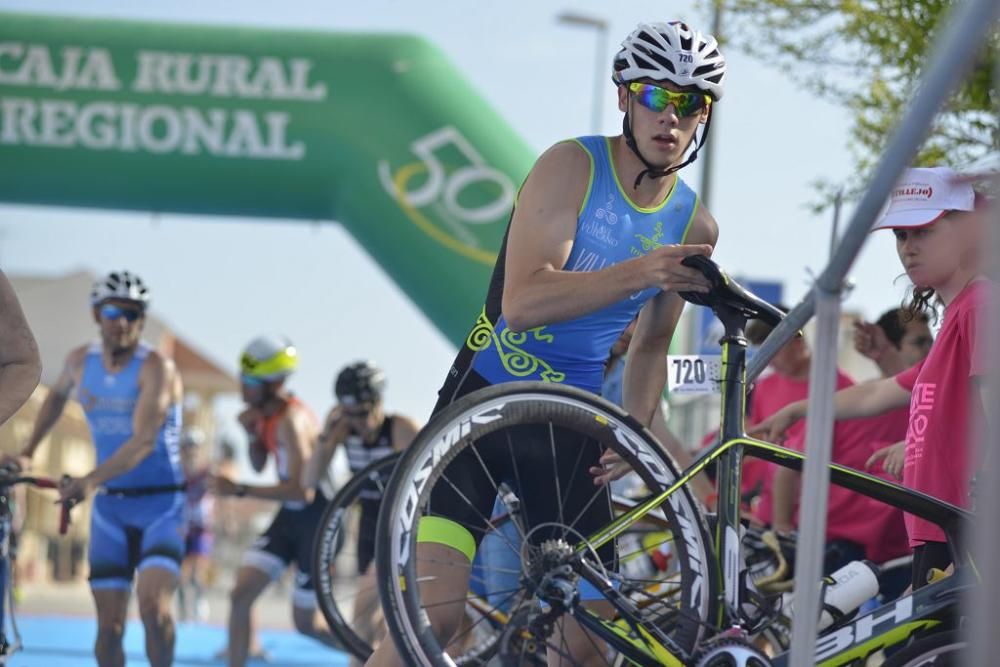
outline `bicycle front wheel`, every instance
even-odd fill
[[[375,632],[381,627],[381,616],[366,601],[377,602],[377,593],[373,576],[367,576],[373,565],[376,523],[380,499],[399,455],[393,454],[373,462],[355,474],[335,495],[327,506],[317,527],[313,549],[313,578],[319,607],[331,631],[351,654],[360,660],[366,660],[371,653]]]
[[[672,486],[678,477],[676,466],[647,430],[617,407],[587,392],[544,383],[508,383],[472,393],[436,415],[417,437],[398,464],[383,501],[376,552],[379,591],[387,623],[405,664],[452,665],[462,632],[439,641],[429,619],[440,606],[466,602],[466,592],[452,600],[440,599],[446,575],[430,575],[436,565],[417,544],[418,525],[423,517],[443,518],[468,530],[464,550],[499,531],[491,520],[496,500],[508,486],[520,501],[520,545],[506,537],[509,549],[521,553],[521,575],[507,576],[502,590],[491,589],[483,619],[525,619],[547,607],[534,598],[532,553],[563,546],[588,552],[588,564],[604,572],[618,591],[628,596],[640,611],[642,623],[659,626],[686,653],[693,649],[717,614],[717,576],[704,517],[686,487],[681,487],[656,509],[656,543],[647,539],[633,549],[624,543],[590,544],[588,539],[623,514],[622,504],[612,502],[608,487],[595,485],[590,471],[604,450],[614,451],[650,498]],[[537,651],[539,641],[570,665],[575,661],[574,648],[563,643],[567,635],[560,630],[546,638],[516,629],[507,632],[500,650]],[[577,598],[598,609],[602,595],[593,587],[578,581]],[[635,548],[658,555],[653,569],[635,567]],[[588,636],[584,639],[601,652],[601,638]],[[451,582],[452,589],[465,591],[463,582]]]

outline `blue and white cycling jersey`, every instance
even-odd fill
[[[131,361],[117,373],[108,372],[104,367],[101,345],[94,343],[87,352],[77,395],[86,415],[96,450],[98,466],[109,458],[133,435],[133,417],[139,394],[139,373],[152,348],[143,343],[139,345]],[[108,481],[106,487],[116,489],[127,489],[182,484],[184,476],[180,455],[181,405],[175,404],[168,409],[166,418],[157,435],[154,450],[133,469]]]
[[[128,589],[134,573],[149,567],[159,567],[178,573],[184,550],[184,474],[180,459],[181,405],[170,405],[163,424],[158,432],[154,450],[134,468],[108,481],[105,486],[110,490],[169,489],[174,486],[178,490],[126,497],[99,494],[95,499],[92,512],[89,550],[90,582],[93,589]],[[95,446],[98,466],[116,453],[133,436],[133,417],[139,394],[139,373],[152,348],[141,343],[130,362],[120,371],[113,373],[104,368],[101,344],[93,344],[87,352],[77,396],[86,414]]]

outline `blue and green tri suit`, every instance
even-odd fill
[[[158,433],[153,451],[134,468],[106,482],[107,494],[99,493],[95,498],[92,511],[89,556],[91,587],[97,589],[126,589],[130,587],[134,571],[156,566],[178,573],[184,550],[184,475],[180,459],[181,405],[175,404],[169,407],[165,420]],[[139,394],[139,373],[152,348],[140,343],[128,364],[117,373],[108,372],[103,363],[101,344],[94,343],[87,352],[77,396],[85,412],[96,449],[98,465],[102,464],[132,437],[134,412]]]
[[[496,458],[480,462],[465,449],[444,473],[453,484],[435,484],[428,512],[437,519],[425,534],[450,535],[449,541],[430,537],[426,540],[455,544],[470,544],[462,530],[469,532],[477,545],[484,533],[482,518],[493,515],[497,482],[507,482],[519,497],[525,520],[530,526],[559,520],[552,500],[554,487],[561,489],[564,517],[581,516],[575,528],[585,535],[611,521],[610,496],[603,502],[594,502],[595,488],[586,467],[596,464],[601,451],[595,440],[567,441],[582,438],[578,433],[529,425],[508,430],[512,445],[480,448],[479,453],[498,451]],[[440,390],[435,413],[464,395],[483,387],[511,381],[532,380],[569,385],[599,394],[611,346],[647,301],[661,292],[658,288],[648,288],[584,316],[518,333],[511,331],[501,313],[506,246],[505,238],[495,267],[483,309]],[[629,198],[614,170],[608,137],[592,136],[573,140],[590,156],[590,183],[580,209],[572,248],[563,271],[597,271],[645,255],[659,246],[684,243],[698,207],[698,196],[677,176],[671,190],[662,202],[653,208],[639,208]],[[549,443],[552,438],[580,453],[554,464]],[[570,469],[575,460],[588,462]]]
[[[644,289],[623,300],[578,318],[517,333],[510,330],[499,309],[499,300],[502,296],[503,251],[497,263],[500,285],[498,291],[491,285],[488,301],[467,340],[467,346],[475,355],[470,367],[489,384],[520,380],[534,380],[567,384],[599,394],[610,348],[646,302],[661,291],[656,288]],[[665,200],[652,209],[634,206],[624,191],[611,164],[609,139],[593,135],[575,140],[591,158],[591,182],[579,215],[572,249],[563,270],[580,272],[601,270],[622,262],[642,256],[659,246],[684,243],[698,204],[697,195],[678,177]],[[499,279],[495,271],[493,283]]]

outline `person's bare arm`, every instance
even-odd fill
[[[405,450],[413,441],[420,429],[419,425],[416,421],[409,417],[401,415],[397,415],[393,417],[392,436],[393,448],[397,451]]]
[[[580,207],[586,195],[590,166],[588,154],[572,141],[554,145],[540,157],[521,190],[512,218],[507,243],[502,311],[509,329],[522,331],[579,317],[621,300],[647,287],[701,290],[707,289],[707,281],[696,271],[680,265],[680,260],[690,254],[709,254],[710,248],[690,246],[664,246],[643,257],[625,261],[599,271],[563,270],[573,247]]]
[[[338,447],[342,444],[348,433],[347,423],[343,416],[341,408],[338,406],[331,409],[324,423],[324,427],[317,440],[316,446],[304,467],[303,474],[303,486],[307,488],[316,488],[324,474],[329,467]]]
[[[650,426],[650,430],[676,462],[679,467],[678,472],[682,472],[692,463],[693,457],[670,429],[663,414],[661,401],[654,413]],[[713,485],[704,472],[697,474],[690,482],[690,488],[694,493],[704,504],[709,505],[715,490]]]
[[[237,484],[226,478],[217,477],[213,479],[214,489],[222,495],[242,495],[261,499],[311,503],[315,493],[314,487],[305,486],[303,472],[305,463],[311,455],[313,442],[317,435],[312,422],[302,409],[290,409],[278,427],[278,436],[286,444],[287,466],[287,479],[272,485],[253,486]]]
[[[2,271],[0,271],[0,425],[4,424],[27,400],[37,386],[41,376],[41,362],[37,345],[12,286]]]
[[[259,436],[257,429],[258,422],[261,418],[259,413],[255,408],[247,406],[238,416],[237,419],[247,435],[248,449],[248,456],[252,469],[259,474],[265,466],[269,455],[268,449]]]
[[[72,351],[68,356],[61,372],[54,385],[50,388],[37,416],[32,433],[26,445],[22,448],[21,456],[30,459],[41,442],[58,421],[69,399],[82,371],[83,362],[86,355],[86,347],[81,347]]]
[[[627,354],[623,386],[623,405],[626,411],[646,426],[650,425],[667,377],[667,352],[685,303],[676,291],[663,291],[647,303],[642,310]],[[711,214],[703,207],[699,207],[688,236],[695,245],[689,247],[708,248],[703,254],[710,255],[718,238],[718,226]]]
[[[776,532],[785,533],[790,532],[795,528],[792,521],[794,514],[795,501],[798,496],[798,488],[800,475],[797,471],[787,468],[777,466],[772,481],[772,527]]]
[[[627,353],[623,389],[623,408],[645,426],[651,427],[667,377],[667,353],[685,302],[675,291],[663,291],[652,299],[643,307]],[[718,228],[714,219],[703,206],[698,208],[688,237],[695,245],[685,247],[708,249],[697,254],[710,255],[718,238]],[[620,477],[628,471],[614,452],[609,449],[602,454],[599,465],[589,468],[596,484],[604,484]],[[661,441],[672,455],[681,454],[678,462],[684,465],[691,460],[670,432],[667,439]],[[697,491],[705,491],[704,499],[712,492],[706,489],[707,480],[696,481]]]
[[[837,420],[876,416],[897,408],[908,406],[910,401],[910,392],[900,386],[894,377],[866,381],[837,391],[834,396],[834,419]],[[767,439],[772,442],[781,442],[787,429],[806,415],[808,401],[800,400],[789,404],[758,424],[751,426],[748,430],[748,434]]]
[[[159,433],[166,419],[167,412],[171,405],[180,400],[178,393],[179,381],[173,362],[152,351],[144,362],[139,374],[139,393],[133,415],[133,432],[131,437],[110,457],[85,477],[91,487],[99,487],[107,481],[132,469],[152,453]]]
[[[854,346],[856,351],[874,362],[878,367],[883,377],[893,376],[905,370],[906,366],[898,349],[891,343],[883,330],[878,325],[858,320],[854,324]]]

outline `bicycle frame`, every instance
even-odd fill
[[[11,610],[11,622],[13,623],[13,605],[10,549],[11,515],[7,490],[3,488],[0,492],[0,665],[6,664],[8,657],[20,649],[20,639],[16,629],[16,624],[12,626],[14,637],[13,645],[9,641],[7,635],[8,606]]]
[[[618,592],[604,576],[583,562],[582,555],[588,544],[596,549],[617,537],[660,505],[710,464],[717,461],[718,517],[710,550],[723,601],[713,625],[719,630],[742,624],[741,575],[740,479],[743,456],[759,458],[784,467],[801,471],[804,454],[745,435],[746,375],[746,314],[724,305],[713,308],[723,323],[720,434],[721,442],[698,456],[668,489],[642,502],[577,547],[577,573],[600,590],[640,639],[629,637],[627,632],[577,604],[573,612],[576,619],[637,664],[682,665],[691,657],[678,650],[664,633],[643,625],[632,602]],[[957,590],[968,585],[964,576],[954,576],[931,585],[845,625],[840,625],[820,637],[816,657],[821,665],[840,665],[884,647],[905,641],[912,633],[940,623],[931,618],[946,613],[958,600]],[[957,547],[962,526],[970,522],[972,514],[960,508],[877,477],[835,464],[830,465],[831,483],[933,522],[945,531],[957,572],[972,564],[967,554]]]
[[[55,489],[59,487],[55,481],[39,477],[15,476],[7,477],[8,470],[0,468],[0,665],[5,665],[10,657],[22,648],[21,638],[17,628],[13,606],[13,581],[11,564],[10,543],[12,532],[12,515],[10,505],[10,490],[17,484],[25,483],[41,488]],[[70,517],[69,511],[76,501],[63,501],[61,509],[59,530],[60,534],[65,534],[68,528]],[[13,643],[8,641],[7,632],[8,618],[13,634]]]

